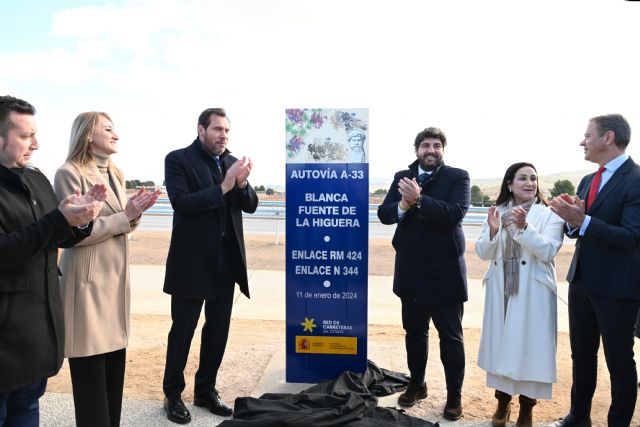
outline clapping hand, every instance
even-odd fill
[[[238,173],[236,177],[236,184],[238,188],[243,189],[247,186],[247,179],[250,174],[253,165],[251,158],[247,156],[244,156],[235,163],[239,163],[239,169]]]
[[[571,196],[565,193],[553,198],[549,203],[551,210],[560,217],[572,228],[576,228],[581,226],[585,217],[585,206],[584,201],[577,196]]]
[[[106,200],[107,190],[106,186],[103,184],[94,184],[85,195],[80,195],[80,190],[76,190],[76,193],[78,196],[75,204],[88,204],[94,201],[102,202]]]
[[[142,188],[128,200],[124,211],[127,218],[130,222],[139,217],[148,209],[155,204],[160,193],[160,190],[148,191],[144,188]]]
[[[498,231],[500,226],[500,215],[495,205],[493,205],[488,209],[487,222],[488,226],[489,224],[490,234],[490,239],[492,239]]]
[[[520,206],[515,206],[512,210],[511,220],[510,223],[515,225],[516,229],[523,230],[526,224],[526,219],[527,211]]]
[[[97,217],[101,209],[106,198],[106,186],[102,184],[96,184],[84,195],[80,194],[79,188],[72,194],[63,199],[58,207],[70,226],[75,226],[87,224]]]
[[[421,189],[417,182],[415,178],[411,179],[404,177],[398,183],[398,191],[402,198],[400,202],[400,208],[406,211],[414,204],[419,196],[420,198]]]
[[[221,185],[222,187],[223,194],[225,194],[229,191],[236,185],[241,189],[247,188],[247,179],[250,174],[253,164],[249,156],[243,156],[242,158],[235,161],[227,171],[224,179]]]

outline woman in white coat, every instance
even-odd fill
[[[57,195],[64,195],[79,189],[83,195],[93,184],[105,184],[108,196],[99,215],[94,221],[91,235],[75,247],[63,251],[60,263],[62,273],[61,288],[64,306],[65,334],[65,356],[69,359],[77,426],[110,427],[119,426],[129,327],[130,293],[129,288],[129,252],[127,235],[137,227],[142,213],[156,202],[158,193],[142,190],[127,200],[123,175],[110,158],[117,150],[119,138],[107,113],[87,112],[79,115],[73,122],[67,161],[56,173],[54,184]]]
[[[505,426],[509,419],[512,395],[519,395],[520,409],[516,427],[532,426],[532,409],[539,398],[551,399],[552,384],[556,382],[556,341],[557,325],[555,257],[562,245],[564,221],[551,212],[539,190],[536,170],[532,164],[522,162],[510,166],[506,171],[495,206],[491,207],[480,237],[476,243],[476,251],[481,259],[491,261],[484,279],[485,299],[483,325],[477,364],[487,372],[487,386],[495,389],[498,406],[492,418],[492,426]]]

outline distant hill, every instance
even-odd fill
[[[562,172],[539,176],[539,184],[542,192],[547,196],[556,181],[563,180],[570,180],[577,189],[577,187],[582,177],[593,171],[587,169],[581,170]],[[483,193],[489,196],[493,199],[497,197],[502,179],[502,177],[498,178],[487,178],[473,179],[470,185],[477,185]]]
[[[541,187],[541,191],[548,196],[550,190],[556,181],[569,179],[576,188],[582,177],[594,171],[586,169],[582,170],[570,171],[539,176],[539,183]],[[502,179],[502,177],[484,178],[472,179],[471,184],[479,186],[482,192],[492,198],[497,197]],[[374,191],[377,189],[387,189],[390,183],[388,178],[370,177],[370,191]]]

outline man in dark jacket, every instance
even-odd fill
[[[567,276],[569,284],[568,301],[569,329],[572,364],[571,406],[569,414],[550,426],[556,427],[590,427],[592,402],[597,383],[598,369],[598,354],[601,340],[609,373],[611,386],[611,400],[607,422],[608,426],[629,426],[635,411],[637,396],[637,372],[634,357],[634,329],[640,305],[640,167],[626,152],[631,136],[630,125],[621,114],[609,114],[595,117],[589,120],[583,139],[580,143],[584,150],[584,159],[599,165],[598,171],[582,178],[575,196],[563,194],[550,201],[551,210],[565,220],[567,237],[577,239],[574,254]]]
[[[28,166],[31,155],[38,147],[34,117],[35,109],[28,102],[8,96],[0,96],[0,425],[39,426],[38,398],[44,393],[47,378],[57,373],[63,361],[63,317],[59,289],[57,259],[57,247],[71,246],[89,234],[92,220],[97,216],[106,195],[104,186],[94,187],[87,196],[69,195],[60,204],[47,178],[37,170]]]
[[[199,368],[195,376],[194,405],[207,408],[216,415],[229,416],[233,411],[220,397],[215,388],[217,373],[223,357],[229,330],[234,290],[234,284],[238,283],[242,292],[249,298],[248,282],[241,212],[254,213],[258,204],[257,195],[247,180],[253,166],[249,157],[234,158],[226,147],[229,131],[229,121],[223,109],[211,108],[202,112],[198,120],[196,140],[188,147],[168,153],[165,162],[165,175],[167,192],[174,211],[172,236],[166,266],[164,292],[171,295],[172,326],[168,338],[166,365],[163,382],[165,397],[164,405],[168,420],[182,424],[190,421],[191,417],[180,396],[185,387],[184,372],[192,339],[204,301],[205,309],[205,323],[202,330]]]
[[[466,268],[464,259],[465,241],[461,225],[470,203],[470,181],[467,171],[447,166],[442,162],[447,139],[439,128],[428,128],[417,135],[414,144],[417,159],[405,170],[396,173],[388,193],[378,211],[378,216],[383,224],[398,224],[392,242],[396,253],[393,291],[401,298],[403,327],[407,333],[405,338],[408,364],[411,380],[407,390],[398,398],[400,406],[411,407],[416,401],[427,397],[425,374],[428,352],[428,330],[431,319],[438,331],[440,340],[440,356],[444,366],[447,390],[447,399],[443,414],[446,419],[457,420],[462,416],[461,390],[464,377],[465,359],[462,328],[463,304],[467,299]]]

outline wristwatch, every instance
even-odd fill
[[[421,208],[422,195],[419,195],[416,199],[414,205],[415,203],[416,208],[419,209]]]

